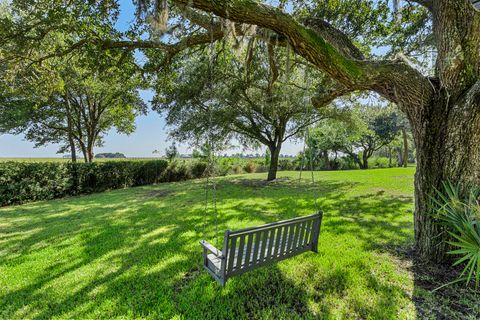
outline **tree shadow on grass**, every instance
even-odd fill
[[[224,289],[217,284],[212,285],[209,276],[195,268],[190,272],[195,276],[186,276],[175,284],[174,303],[181,316],[187,319],[237,319],[241,318],[256,319],[262,318],[277,319],[312,319],[317,317],[308,308],[308,293],[291,280],[285,277],[275,264],[241,276],[237,279],[229,281]],[[323,314],[328,315],[328,309]]]
[[[461,272],[461,268],[454,268],[448,265],[436,264],[421,259],[416,253],[413,246],[398,246],[390,248],[392,253],[396,255],[404,266],[407,269],[412,273],[414,285],[413,294],[413,299],[417,313],[419,319],[438,319],[442,320],[459,319],[480,319],[480,290],[475,288],[473,284],[467,286],[463,283],[447,284],[455,281]]]
[[[277,265],[252,272],[230,282],[224,290],[219,289],[206,274],[192,271],[199,265],[201,251],[198,244],[202,234],[203,222],[202,209],[203,193],[201,181],[190,182],[122,190],[96,195],[41,203],[22,208],[2,211],[2,220],[11,221],[0,236],[2,246],[0,267],[20,266],[37,254],[50,251],[54,255],[41,272],[26,284],[0,294],[0,317],[48,318],[55,317],[79,318],[88,317],[138,317],[169,318],[177,314],[186,316],[207,315],[211,318],[266,317],[271,318],[288,317],[307,318],[330,317],[333,311],[323,299],[332,294],[341,296],[350,284],[343,270],[335,270],[324,275],[316,276],[321,270],[312,263],[307,275],[299,280],[285,277]],[[307,187],[294,181],[282,181],[264,186],[247,186],[235,180],[221,179],[218,184],[221,195],[220,207],[225,211],[218,218],[220,230],[290,218],[314,212],[312,193],[320,195],[320,203],[327,213],[323,229],[334,237],[357,230],[364,243],[382,243],[396,241],[395,237],[382,239],[373,220],[369,218],[376,210],[364,202],[362,197],[350,199],[344,195],[357,184],[353,182],[322,181],[320,185]],[[382,207],[389,214],[384,216],[384,227],[401,233],[405,226],[400,224],[388,225],[388,218],[395,217],[395,211],[405,204],[406,199],[384,198],[373,207]],[[387,304],[389,288],[378,285],[372,275],[371,285],[377,287],[383,304]],[[385,306],[362,308],[359,302],[357,307],[359,314],[377,314]],[[310,311],[310,301],[320,305],[320,310]],[[162,193],[162,197],[151,197],[153,191]],[[210,227],[206,236],[213,237],[213,231]],[[209,222],[213,219],[210,211]],[[299,256],[296,261],[303,263]]]
[[[327,213],[323,226],[333,233],[338,235],[342,234],[349,233],[362,240],[367,250],[382,249],[389,246],[397,246],[401,243],[412,243],[413,214],[411,211],[411,205],[414,198],[407,196],[389,196],[374,194],[366,194],[340,200],[333,205],[324,206]],[[336,216],[332,219],[327,218],[329,211]],[[412,215],[407,221],[405,215]]]
[[[317,319],[350,318],[393,319],[397,318],[402,299],[407,296],[403,287],[399,285],[390,285],[378,280],[374,272],[368,265],[358,262],[352,268],[346,269],[337,268],[326,270],[311,262],[311,254],[301,258],[297,258],[298,269],[297,273],[304,273],[300,278],[285,275],[284,270],[277,264],[258,269],[229,280],[223,290],[218,284],[212,288],[209,284],[209,275],[198,276],[199,270],[196,268],[175,284],[174,300],[178,311],[186,319],[236,319],[240,318],[259,319]],[[341,300],[348,295],[352,287],[358,285],[354,273],[364,274],[366,290],[375,291],[375,296],[370,298],[374,303],[365,303],[364,299],[351,299],[350,304],[346,310],[337,310],[338,306],[331,302],[332,297]]]

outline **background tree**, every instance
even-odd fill
[[[401,147],[397,147],[398,158],[399,160],[398,162],[399,166],[402,166],[406,168],[408,166],[409,158],[410,158],[409,153],[411,137],[411,129],[408,120],[404,115],[400,115],[399,120],[399,127],[401,131]]]
[[[313,150],[319,151],[324,163],[328,164],[328,169],[333,169],[338,165],[337,160],[338,153],[343,153],[348,155],[362,169],[368,169],[368,160],[375,152],[388,145],[398,136],[399,129],[398,124],[398,116],[391,108],[379,107],[371,107],[357,106],[347,112],[348,114],[341,119],[323,121],[316,126],[312,133],[309,145],[309,153]],[[330,162],[329,156],[332,152],[334,156],[333,162]]]
[[[311,105],[306,101],[307,87],[303,66],[288,55],[288,51],[250,41],[243,49],[236,49],[226,43],[218,47],[218,52],[213,53],[214,59],[205,51],[203,55],[195,54],[176,63],[174,75],[167,73],[169,83],[166,87],[164,79],[157,80],[157,94],[154,100],[154,108],[165,115],[169,126],[173,127],[171,134],[177,139],[182,140],[205,141],[214,136],[223,140],[223,144],[234,138],[246,147],[262,145],[267,146],[269,159],[269,170],[267,180],[276,180],[279,157],[283,143],[290,138],[296,138],[304,128],[324,118],[332,116],[337,113],[330,108],[312,111]]]
[[[165,155],[169,162],[173,162],[179,155],[178,149],[177,148],[175,142],[173,142],[170,146],[165,149]]]
[[[360,107],[354,111],[362,123],[362,125],[356,126],[360,134],[351,141],[353,145],[345,147],[345,150],[358,164],[361,169],[368,169],[368,159],[377,151],[391,143],[397,136],[399,132],[398,121],[398,117],[396,113],[391,110],[387,110],[383,107]]]
[[[86,163],[94,160],[94,146],[101,146],[104,135],[112,128],[116,128],[118,132],[128,134],[133,132],[135,128],[134,121],[138,114],[146,112],[146,107],[139,95],[138,90],[142,84],[141,76],[125,64],[121,66],[110,65],[106,62],[95,65],[72,59],[65,61],[57,58],[48,68],[37,70],[36,77],[29,78],[29,80],[11,87],[10,99],[5,96],[0,105],[0,132],[6,132],[16,134],[24,133],[27,140],[34,142],[36,147],[51,143],[58,143],[62,144],[59,152],[70,151],[74,162],[76,157],[76,149],[81,150]],[[45,87],[42,83],[47,77],[53,86]],[[52,76],[56,81],[51,80]]]
[[[342,119],[327,119],[321,121],[310,130],[310,136],[308,142],[308,147],[306,151],[307,157],[312,157],[316,167],[328,170],[336,170],[340,168],[339,157],[349,153],[345,150],[352,150],[350,154],[354,153],[352,146],[354,140],[360,136],[362,124],[358,118],[353,116],[352,111],[347,111]]]

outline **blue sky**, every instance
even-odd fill
[[[105,138],[104,147],[96,148],[95,153],[108,152],[119,152],[123,153],[128,157],[151,157],[154,150],[159,150],[162,154],[165,149],[172,141],[168,139],[168,134],[164,119],[156,112],[151,111],[145,116],[141,116],[136,119],[136,131],[129,136],[117,134],[115,130],[111,130]],[[61,157],[56,153],[59,145],[49,145],[44,147],[34,148],[33,144],[24,140],[22,135],[17,136],[9,135],[0,135],[0,157]],[[125,30],[134,19],[134,8],[131,0],[121,0],[121,13],[118,23],[118,27]],[[302,147],[298,144],[291,143],[287,141],[284,145],[282,153],[287,154],[296,154]],[[142,91],[141,96],[147,102],[151,100],[152,92],[146,91]],[[189,146],[182,144],[178,145],[180,153],[190,153]],[[229,152],[238,152],[243,149],[239,148],[237,149],[229,150]],[[260,154],[264,151],[260,149]]]

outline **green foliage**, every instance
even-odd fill
[[[32,201],[58,198],[70,195],[97,192],[113,189],[150,184],[159,182],[176,181],[178,174],[170,174],[166,160],[153,160],[151,161],[116,161],[88,163],[34,162],[16,162],[12,161],[0,163],[0,206],[8,205]]]
[[[247,173],[255,173],[256,171],[256,163],[253,161],[249,161],[245,164],[244,169]]]
[[[340,112],[328,107],[312,110],[311,104],[305,98],[307,86],[312,92],[321,86],[323,75],[312,70],[310,76],[316,79],[315,84],[308,84],[303,65],[295,62],[290,50],[275,46],[271,46],[259,41],[244,39],[244,46],[235,44],[229,39],[220,44],[215,44],[213,52],[205,50],[192,52],[188,51],[175,62],[175,68],[155,75],[153,82],[156,92],[153,102],[153,109],[165,115],[172,136],[179,141],[189,140],[198,145],[202,145],[207,140],[214,145],[216,150],[226,147],[234,137],[244,146],[251,148],[263,145],[277,152],[287,139],[298,139],[301,129],[322,119],[336,115]],[[267,152],[265,163],[261,166],[269,166],[271,155]]]
[[[376,151],[389,144],[397,137],[400,131],[400,123],[401,119],[395,111],[390,107],[377,106],[373,107],[356,106],[351,110],[347,111],[341,119],[327,119],[320,122],[311,132],[306,153],[307,157],[312,156],[315,162],[314,166],[326,169],[334,169],[339,166],[338,162],[341,155],[345,154],[358,164],[360,168],[366,169],[369,165],[368,161]],[[376,162],[375,167],[383,167],[384,163]]]
[[[287,171],[296,170],[297,166],[295,159],[279,159],[278,169],[282,171]]]
[[[13,162],[4,162],[0,163],[0,205],[5,205],[45,199],[50,199],[64,196],[70,193],[75,193],[72,189],[73,185],[72,179],[71,168],[67,163],[63,164],[59,163],[37,163]]]
[[[207,173],[208,163],[204,157],[191,161],[139,160],[107,161],[88,163],[54,162],[8,161],[0,162],[0,206],[40,200],[59,198],[71,195],[100,192],[107,190],[159,183],[185,180],[205,177]],[[213,176],[223,176],[230,174],[265,172],[269,170],[262,159],[218,158],[210,169]],[[281,159],[279,170],[293,170],[297,168],[296,160],[292,159]]]
[[[373,168],[387,168],[395,166],[397,166],[397,160],[394,158],[392,158],[392,165],[390,166],[390,159],[387,157],[376,156],[372,156],[369,160],[369,166]]]
[[[194,177],[205,177],[207,173],[208,165],[209,164],[205,161],[194,161],[190,166],[191,175]],[[219,174],[220,175],[221,175],[220,171]]]
[[[168,165],[166,169],[161,178],[162,182],[181,181],[187,180],[193,178],[192,174],[191,174],[189,165],[184,161],[169,161]],[[198,177],[202,177],[203,174]],[[196,172],[199,173],[198,169]]]
[[[146,112],[146,106],[141,99],[138,90],[145,84],[136,65],[134,55],[131,51],[99,49],[93,42],[92,37],[113,39],[120,34],[113,29],[119,5],[114,1],[107,0],[87,5],[81,1],[72,1],[67,5],[59,0],[45,1],[12,1],[10,7],[12,13],[11,17],[0,17],[0,35],[3,45],[0,49],[0,56],[2,63],[0,70],[0,133],[24,134],[26,139],[40,146],[52,143],[61,144],[59,152],[74,149],[81,150],[88,161],[92,160],[94,146],[101,145],[105,134],[111,129],[116,129],[119,133],[130,134],[135,130],[135,116]],[[71,46],[79,50],[68,54]]]
[[[480,281],[480,206],[479,202],[480,192],[480,188],[471,188],[462,194],[461,187],[450,182],[444,183],[444,192],[437,191],[437,195],[439,199],[431,198],[439,207],[437,211],[437,219],[449,228],[449,233],[454,240],[449,242],[456,249],[449,252],[450,254],[460,256],[453,265],[463,265],[463,271],[459,276],[459,280],[469,283],[473,280],[478,288]]]
[[[95,158],[126,158],[126,156],[122,153],[118,153],[119,152],[115,153],[99,153],[95,155]]]

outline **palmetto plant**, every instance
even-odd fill
[[[463,265],[464,268],[458,279],[453,282],[464,281],[468,284],[474,279],[477,288],[480,282],[480,205],[479,200],[480,192],[480,188],[471,188],[462,194],[460,186],[447,182],[443,184],[444,186],[444,192],[437,191],[437,197],[432,200],[438,205],[437,216],[438,220],[449,228],[449,233],[453,240],[449,242],[455,249],[448,253],[461,256],[455,260],[454,265]]]

